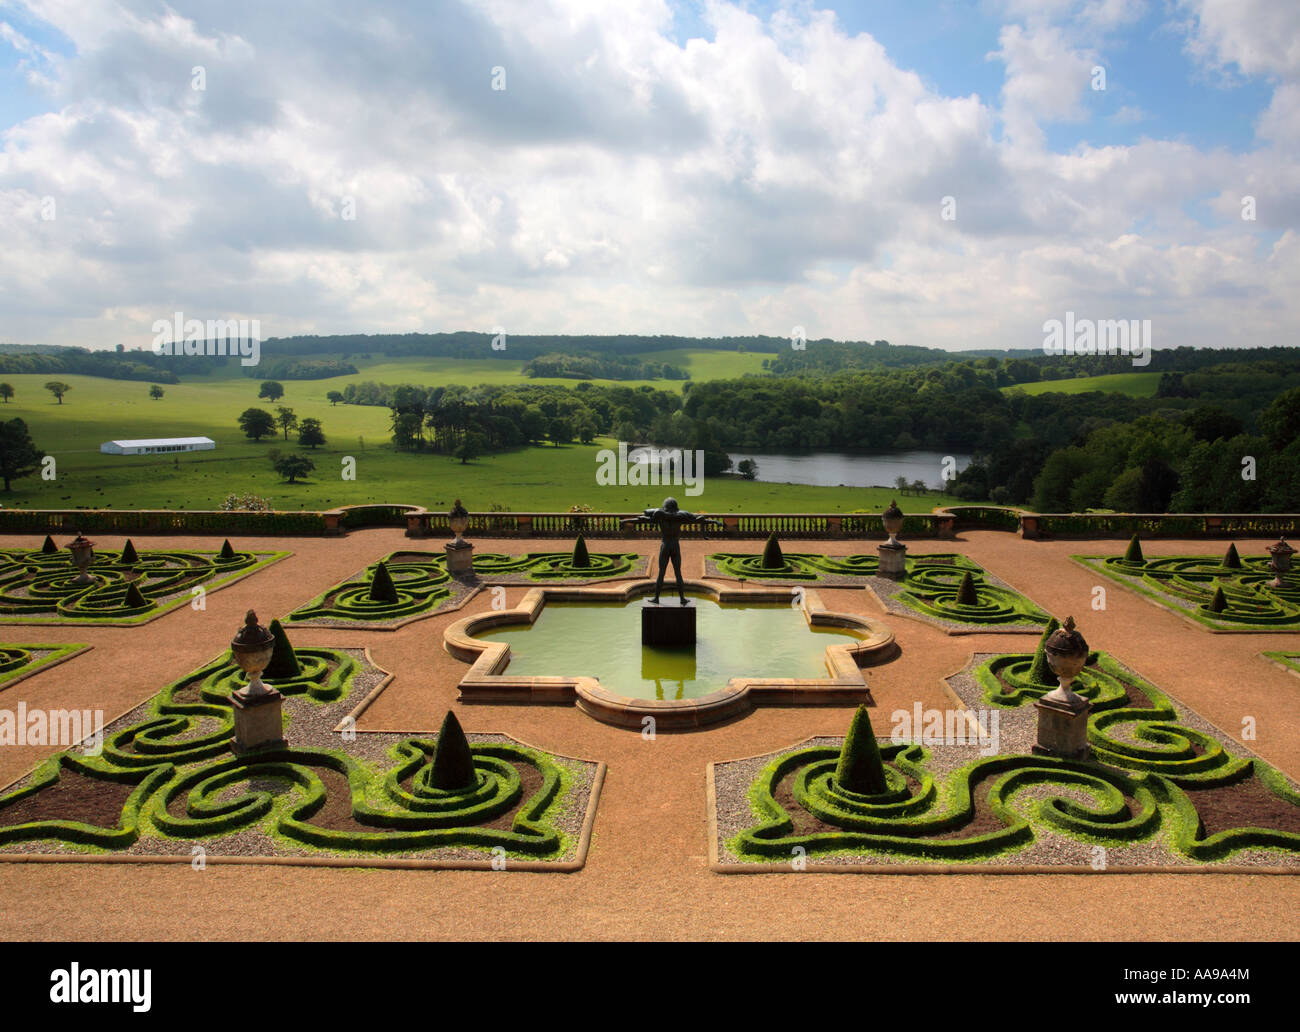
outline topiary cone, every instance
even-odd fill
[[[766,569],[780,569],[786,566],[782,551],[774,531],[769,537],[764,547],[762,559],[762,566]]]
[[[590,555],[583,535],[579,534],[574,547],[572,555],[572,566],[576,568],[589,568],[591,565]]]
[[[120,562],[126,565],[133,565],[139,563],[139,556],[131,540],[128,538],[122,550]]]
[[[839,787],[851,792],[866,795],[882,793],[887,787],[884,767],[866,706],[859,707],[852,721],[840,755],[833,782]]]
[[[224,539],[219,555],[219,559],[228,560],[236,558],[236,553],[228,539]]]
[[[1234,543],[1230,543],[1221,564],[1224,568],[1233,569],[1241,569],[1243,565]]]
[[[963,576],[957,592],[956,600],[959,605],[966,606],[978,606],[979,599],[971,572],[967,571]]]
[[[1145,562],[1138,535],[1135,533],[1132,537],[1124,555],[1125,562],[1141,564]]]
[[[454,712],[448,710],[435,745],[430,781],[434,788],[446,791],[456,791],[473,787],[477,780],[473,759],[469,744]]]
[[[296,678],[302,674],[301,666],[294,649],[280,622],[273,618],[268,629],[275,639],[271,658],[263,672],[263,677],[272,680],[282,680]]]
[[[368,596],[370,600],[394,603],[399,601],[397,590],[385,563],[380,560],[371,581]]]
[[[1224,611],[1229,608],[1225,595],[1221,586],[1216,586],[1214,593],[1208,605],[1209,612],[1219,613]]]
[[[1048,663],[1045,649],[1046,643],[1053,633],[1060,628],[1059,621],[1053,617],[1048,622],[1038,643],[1028,676],[1030,681],[1035,684],[1056,686],[1059,682]]]
[[[54,554],[59,552],[58,546],[56,545],[51,536],[47,535],[44,540],[41,550],[42,554]]]
[[[133,582],[128,585],[124,600],[124,604],[126,608],[134,609],[147,607],[149,605],[148,601],[141,591],[136,583]]]

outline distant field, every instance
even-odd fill
[[[298,450],[278,437],[255,444],[244,439],[235,420],[250,405],[274,411],[275,405],[256,398],[260,382],[242,377],[166,386],[163,400],[149,400],[147,383],[64,376],[72,388],[60,406],[43,387],[48,375],[5,375],[17,392],[13,401],[0,406],[0,417],[25,419],[37,445],[56,458],[57,480],[44,482],[38,474],[16,481],[10,495],[0,494],[0,504],[15,508],[215,508],[227,493],[251,491],[269,498],[278,509],[317,508],[368,502],[409,502],[442,507],[459,495],[472,510],[489,509],[494,503],[519,510],[565,510],[578,503],[600,510],[636,510],[661,500],[665,489],[601,486],[595,480],[597,448],[611,444],[529,447],[463,464],[444,457],[397,452],[389,442],[389,411],[378,407],[329,405],[324,393],[346,379],[285,382],[286,394],[279,403],[321,420],[328,444],[311,453],[318,469],[309,482],[290,486],[275,475],[265,455],[273,447]],[[675,491],[685,506],[710,511],[843,511],[884,508],[892,489],[819,488],[714,478],[699,497]],[[210,435],[219,444],[215,451],[164,457],[103,455],[98,451],[101,442],[116,438]],[[379,376],[378,369],[401,369],[407,363],[376,363],[358,377],[398,382],[432,382],[411,377]],[[908,511],[922,511],[953,500],[942,495],[899,499]],[[343,482],[340,473],[343,456],[356,458],[357,480]],[[412,362],[408,366],[429,368],[430,362]]]
[[[1047,393],[1077,394],[1093,391],[1113,392],[1138,397],[1154,397],[1158,386],[1160,374],[1155,372],[1129,372],[1023,384],[1002,388],[1004,391],[1021,390],[1030,395],[1039,395]]]
[[[738,378],[748,374],[763,374],[762,361],[778,356],[753,352],[746,352],[674,349],[646,353],[637,357],[644,361],[666,362],[688,370],[693,380],[701,381]]]
[[[351,382],[370,381],[393,384],[407,383],[425,386],[456,384],[471,386],[480,384],[503,385],[527,384],[572,386],[581,381],[566,378],[528,377],[521,372],[526,362],[506,359],[390,358],[381,355],[366,359],[349,358],[359,369],[359,374],[309,382],[318,386],[321,399],[326,392]],[[664,362],[688,369],[695,381],[741,377],[748,373],[762,373],[763,354],[675,349],[637,355],[638,360]],[[635,388],[646,385],[659,389],[680,392],[685,381],[659,380],[594,381],[607,384],[614,383]]]

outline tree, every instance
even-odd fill
[[[866,707],[860,706],[854,716],[839,756],[833,781],[837,787],[862,795],[872,795],[885,792],[888,786],[883,762]]]
[[[149,392],[149,396],[154,400],[160,400],[164,395],[164,389],[159,385],[150,385]]]
[[[758,470],[758,465],[755,460],[747,458],[740,461],[737,467],[738,471],[743,479],[752,480],[756,478]]]
[[[296,453],[292,453],[278,457],[274,463],[274,469],[281,477],[285,477],[291,485],[295,482],[297,477],[305,477],[315,469],[314,462],[309,458]]]
[[[0,398],[5,403],[16,394],[12,385],[6,382],[4,383],[0,383]]]
[[[396,413],[392,418],[393,433],[392,440],[399,450],[412,447],[416,443],[420,429],[421,417],[414,413]]]
[[[288,441],[288,434],[291,429],[295,429],[298,425],[298,418],[291,408],[281,406],[277,408],[276,422],[283,429],[284,435],[284,440]]]
[[[453,453],[454,457],[460,459],[462,465],[482,454],[486,447],[487,441],[483,434],[476,431],[469,431],[464,437]]]
[[[58,381],[49,381],[43,386],[48,390],[58,399],[59,404],[62,404],[64,394],[71,390],[71,385]]]
[[[344,394],[337,390],[332,390],[327,392],[326,396],[332,406],[336,405],[340,402],[344,400]]]
[[[595,422],[590,415],[584,414],[578,418],[575,429],[581,443],[585,445],[591,444],[597,435],[598,430]],[[588,384],[588,381],[583,381],[578,387]],[[1,390],[3,385],[0,385]]]
[[[283,386],[280,382],[272,380],[267,380],[262,382],[258,395],[259,399],[264,398],[274,402],[284,395],[284,390]]]
[[[436,742],[431,763],[430,784],[436,790],[448,792],[460,792],[474,786],[478,777],[471,749],[459,722],[452,711],[448,710]]]
[[[298,425],[298,444],[314,448],[327,442],[319,420],[311,417],[304,417]]]
[[[1277,395],[1270,406],[1259,417],[1258,423],[1259,429],[1275,450],[1281,451],[1300,436],[1300,386]]]
[[[546,426],[546,418],[539,405],[531,404],[526,407],[522,416],[521,429],[527,441],[534,443],[540,441],[545,434]]]
[[[254,408],[249,408],[242,413],[238,420],[239,425],[247,437],[257,442],[263,437],[273,432],[275,424],[275,417],[270,413],[262,409]]]
[[[574,434],[571,422],[567,418],[557,417],[550,421],[547,434],[556,446],[569,443],[573,440]]]
[[[3,479],[5,492],[11,491],[11,480],[29,476],[38,469],[45,453],[36,448],[25,423],[22,419],[16,418],[5,422],[0,422],[0,475]]]

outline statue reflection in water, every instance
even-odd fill
[[[658,604],[668,563],[671,562],[674,570],[677,591],[682,606],[688,605],[684,590],[681,568],[681,554],[679,536],[681,527],[688,524],[702,524],[723,527],[723,521],[698,515],[679,509],[676,498],[665,498],[662,508],[648,508],[639,516],[621,520],[622,525],[655,524],[661,533],[658,574],[652,603]]]

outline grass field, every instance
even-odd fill
[[[147,383],[64,375],[71,388],[61,406],[43,387],[48,375],[5,375],[16,391],[15,399],[0,407],[0,417],[25,419],[36,444],[56,459],[56,479],[47,482],[38,474],[16,481],[10,495],[0,494],[0,504],[13,508],[215,508],[228,493],[252,492],[268,498],[279,509],[318,508],[370,502],[405,502],[444,507],[459,496],[471,510],[488,510],[494,503],[517,510],[554,511],[585,503],[598,511],[638,510],[674,492],[685,507],[707,511],[810,512],[884,508],[893,489],[824,488],[712,478],[698,497],[654,487],[604,486],[596,484],[597,450],[610,444],[531,447],[484,457],[466,465],[441,456],[397,452],[389,442],[389,412],[383,407],[329,405],[324,394],[352,377],[288,382],[280,403],[322,421],[328,444],[311,453],[318,469],[307,482],[289,485],[275,474],[265,456],[270,449],[298,450],[292,436],[287,446],[279,436],[256,445],[244,438],[235,420],[250,405],[273,411],[276,405],[256,398],[260,382],[239,376],[166,386],[163,400],[150,400]],[[217,441],[217,450],[171,456],[102,455],[99,444],[110,439],[201,435]],[[430,368],[449,365],[447,382],[474,382],[460,367],[498,364],[440,360],[403,363],[373,363],[355,379],[384,379],[378,369],[410,369],[410,376],[394,376],[385,382],[432,383]],[[922,511],[953,501],[945,496],[899,499],[908,511]],[[342,460],[349,455],[356,459],[356,480],[341,480]],[[731,355],[746,360],[762,356]]]
[[[455,383],[470,386],[479,384],[506,385],[528,384],[573,386],[580,381],[565,378],[529,377],[521,373],[525,362],[506,359],[392,358],[373,356],[367,359],[348,358],[359,370],[358,374],[318,381],[302,382],[304,387],[318,386],[322,401],[327,390],[338,389],[351,382],[370,381],[392,384],[416,384],[430,386]],[[637,360],[669,363],[689,370],[694,381],[740,377],[750,373],[763,374],[762,361],[769,355],[718,351],[674,349],[636,355]],[[680,392],[685,381],[659,380],[596,381],[632,387],[650,386],[662,390]]]
[[[1001,388],[1005,391],[1020,390],[1031,395],[1050,393],[1078,394],[1093,391],[1113,392],[1136,397],[1154,397],[1159,383],[1160,374],[1155,372],[1127,372],[1086,377],[1022,384]]]

